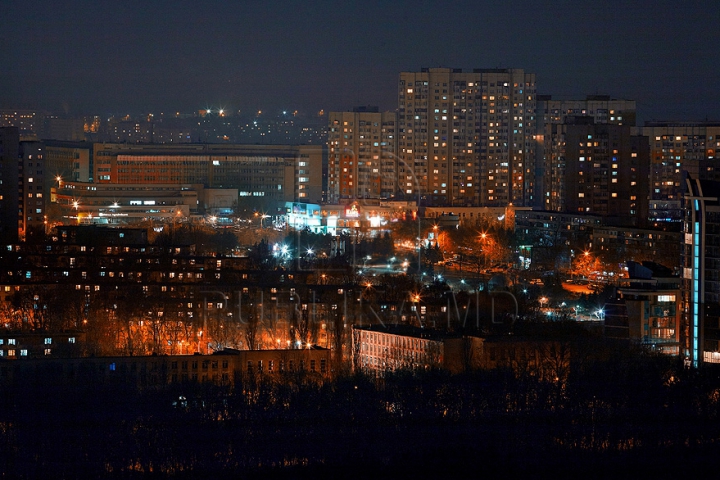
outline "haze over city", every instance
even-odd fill
[[[720,103],[718,55],[720,8],[715,1],[455,1],[443,2],[157,1],[0,0],[0,478],[326,478],[524,478],[548,473],[551,478],[682,478],[692,471],[716,471],[720,445]]]
[[[538,93],[560,98],[581,98],[588,94],[602,93],[638,101],[638,120],[713,120],[720,96],[712,80],[720,74],[715,50],[720,41],[717,4],[711,1],[549,2],[501,1],[407,2],[215,2],[209,1],[145,2],[72,2],[3,0],[0,22],[0,61],[7,66],[0,73],[0,106],[42,108],[61,113],[133,113],[171,111],[195,111],[208,107],[237,111],[247,109],[298,109],[305,112],[341,110],[357,105],[378,105],[382,111],[397,109],[397,73],[426,67],[477,68],[520,68],[537,74]]]

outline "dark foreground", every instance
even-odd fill
[[[92,384],[47,388],[50,379],[34,378],[2,387],[0,394],[0,465],[4,478],[361,478],[460,478],[551,475],[558,478],[598,478],[617,477],[668,478],[683,474],[713,470],[720,451],[720,377],[715,369],[687,370],[672,360],[624,356],[571,369],[565,380],[546,380],[514,375],[509,371],[477,372],[453,376],[440,372],[391,375],[380,381],[359,375],[340,375],[334,381],[318,384],[308,377],[295,376],[273,380],[244,377],[235,388],[192,384],[140,391],[123,384]]]

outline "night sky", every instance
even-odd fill
[[[290,1],[126,0],[120,1],[0,0],[0,107],[31,107],[75,114],[192,111],[211,106],[230,110],[283,109],[307,111],[348,109],[355,105],[378,105],[382,109],[395,109],[398,72],[430,67],[477,68],[521,68],[537,74],[538,92],[558,98],[578,98],[597,93],[638,100],[639,119],[704,120],[720,119],[720,2],[685,0],[635,1],[631,0],[481,1]]]

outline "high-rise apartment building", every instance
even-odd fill
[[[684,353],[691,365],[698,366],[704,363],[720,363],[720,182],[686,178],[684,196],[684,214],[683,271],[682,311],[685,343]]]
[[[648,200],[650,220],[654,222],[681,222],[683,217],[682,208],[682,195],[686,187],[682,180],[682,170],[687,171],[691,177],[697,179],[720,180],[720,166],[717,161],[720,144],[720,123],[698,122],[687,123],[659,122],[646,122],[645,126],[637,128],[640,134],[649,138],[651,161],[649,176],[650,187]]]
[[[636,101],[630,100],[616,99],[606,95],[589,95],[583,100],[555,100],[549,95],[537,95],[537,135],[535,164],[536,190],[534,207],[542,209],[548,209],[548,199],[545,195],[547,189],[544,182],[552,166],[552,126],[566,123],[568,118],[581,117],[591,117],[595,124],[636,125]]]
[[[635,126],[636,122],[636,102],[632,100],[616,99],[606,95],[589,95],[583,100],[564,100],[554,99],[549,95],[537,95],[537,109],[538,131],[542,132],[545,126],[549,124],[562,124],[569,117],[591,117],[596,124],[610,124]]]
[[[460,69],[438,68],[425,68],[418,72],[402,72],[399,79],[397,190],[410,198],[421,197],[426,204],[454,206],[504,206],[512,203],[517,206],[531,206],[534,199],[536,87],[534,74],[526,73],[521,69],[480,69],[464,72]]]
[[[37,135],[41,134],[43,119],[43,114],[35,110],[21,109],[0,109],[0,127],[16,127],[22,136]]]
[[[45,185],[44,146],[42,142],[24,141],[20,143],[20,176],[18,180],[19,194],[19,225],[21,238],[30,241],[36,238],[44,238],[45,230],[45,215],[47,198]]]
[[[396,129],[397,115],[393,112],[380,112],[372,108],[358,108],[351,112],[331,112],[328,117],[328,186],[327,201],[334,204],[343,199],[385,199],[394,197],[397,193],[397,133]]]
[[[19,129],[15,127],[0,127],[0,244],[8,245],[17,243],[19,238],[18,214],[19,210],[19,174]]]
[[[641,226],[647,215],[646,204],[649,152],[646,137],[630,135],[630,127],[625,125],[597,124],[589,117],[568,117],[563,124],[551,124],[547,130],[545,142],[544,209],[561,212],[581,212],[614,218],[619,224]]]

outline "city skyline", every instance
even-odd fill
[[[520,2],[482,4],[459,2],[441,6],[426,2],[348,4],[277,2],[266,4],[215,5],[208,2],[176,2],[172,5],[149,5],[138,2],[59,5],[41,0],[29,4],[3,0],[4,15],[0,23],[0,60],[11,67],[0,73],[0,105],[7,107],[31,107],[75,114],[102,112],[196,111],[208,107],[247,111],[255,108],[339,111],[358,105],[378,105],[381,110],[396,110],[398,74],[426,67],[475,68],[520,68],[537,75],[538,94],[562,98],[582,98],[595,92],[637,101],[639,123],[648,120],[712,120],[720,95],[707,80],[720,74],[712,52],[720,34],[711,26],[719,7],[705,0],[676,6],[670,2],[605,2],[600,6],[584,2],[557,2],[537,8]]]

